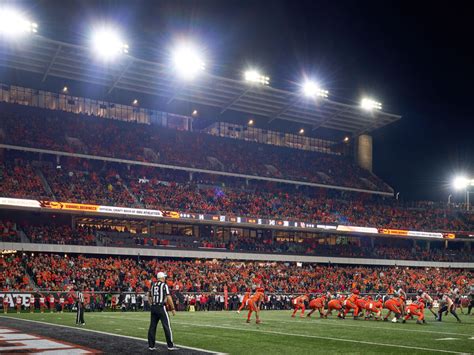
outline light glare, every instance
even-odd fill
[[[36,23],[30,21],[22,14],[18,11],[14,9],[6,8],[0,8],[0,34],[10,37],[15,37],[23,35],[27,33],[36,33],[38,26]]]
[[[103,28],[95,32],[92,39],[93,45],[93,49],[95,54],[102,59],[107,60],[115,59],[119,54],[128,53],[129,46],[122,40],[120,34],[116,31],[112,29],[108,28]]]
[[[328,98],[328,91],[320,88],[320,87],[316,82],[312,81],[306,81],[303,86],[303,94],[307,97],[313,98],[318,97]]]
[[[205,70],[205,63],[201,55],[197,49],[193,45],[187,44],[182,44],[173,51],[172,56],[173,64],[174,68],[179,76],[184,79],[189,80],[193,79],[201,72]]]
[[[380,110],[382,109],[382,105],[381,103],[371,99],[367,98],[363,98],[361,101],[361,107],[365,110],[371,111],[371,110],[375,109]]]
[[[463,176],[458,176],[460,177],[456,177],[453,182],[453,187],[457,190],[461,190],[465,189],[470,185],[474,185],[474,180],[471,181],[467,178]]]
[[[269,85],[270,78],[267,76],[263,75],[256,70],[246,70],[244,74],[244,78],[247,82],[256,84],[265,85]]]

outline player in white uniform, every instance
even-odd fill
[[[435,318],[437,318],[437,314],[433,311],[433,302],[434,302],[431,296],[427,293],[421,289],[418,291],[417,300],[423,299],[425,303],[425,308],[426,308],[433,314]]]
[[[438,312],[438,316],[437,320],[442,322],[442,314],[445,312],[450,312],[457,320],[460,324],[461,320],[460,319],[456,313],[454,303],[450,297],[446,294],[438,294],[438,301],[440,302],[440,306]]]

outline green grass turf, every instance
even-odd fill
[[[256,325],[253,318],[251,325],[245,323],[246,315],[233,312],[181,312],[171,319],[174,338],[176,344],[232,354],[273,354],[346,353],[356,354],[383,353],[399,354],[404,353],[474,353],[474,316],[461,316],[463,323],[459,324],[450,314],[441,322],[435,322],[433,316],[427,312],[427,325],[418,325],[412,320],[405,324],[395,324],[378,321],[326,319],[313,318],[309,319],[291,318],[290,311],[262,311],[262,324]],[[85,313],[86,324],[85,328],[124,335],[146,338],[149,322],[149,314],[143,312],[111,313]],[[76,315],[70,313],[18,314],[12,313],[7,316],[65,325],[74,325]],[[158,326],[157,339],[164,342],[163,330]],[[452,337],[454,340],[438,340]]]

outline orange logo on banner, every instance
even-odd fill
[[[99,207],[98,205],[94,205],[75,203],[70,203],[51,201],[40,201],[40,206],[44,208],[57,209],[65,210],[82,211],[91,211],[93,212],[98,211]]]
[[[172,218],[180,218],[180,216],[179,212],[171,211],[163,211],[163,217]]]

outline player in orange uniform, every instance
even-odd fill
[[[367,320],[370,314],[375,314],[375,319],[379,321],[382,313],[383,304],[379,299],[373,300],[371,299],[366,301],[365,306],[364,308],[366,312],[366,317],[365,317]]]
[[[328,314],[332,314],[332,311],[335,310],[339,311],[338,313],[338,317],[341,318],[342,318],[343,303],[345,301],[345,297],[343,296],[342,296],[339,298],[333,299],[328,302],[326,314],[325,312],[324,317],[326,319]]]
[[[385,301],[384,306],[385,308],[389,310],[388,314],[384,317],[384,321],[388,321],[388,319],[392,312],[396,315],[395,316],[392,320],[393,323],[396,323],[398,318],[402,315],[402,308],[403,302],[402,298],[397,297],[393,297]]]
[[[353,311],[354,319],[357,319],[359,312],[359,308],[357,305],[357,301],[360,297],[359,296],[359,291],[360,290],[354,289],[350,297],[346,300],[344,305],[345,309],[343,315],[343,319],[352,308]]]
[[[311,317],[311,314],[318,310],[319,313],[321,318],[325,317],[324,316],[324,311],[323,313],[325,302],[326,304],[326,296],[323,295],[323,296],[311,300],[309,304],[309,308],[312,310],[308,313],[307,317]]]
[[[295,298],[292,302],[293,304],[294,310],[291,317],[295,317],[296,312],[300,309],[301,309],[301,313],[300,317],[304,317],[305,306],[305,302],[309,299],[309,297],[306,293],[305,295],[299,296]]]
[[[250,323],[250,319],[253,311],[256,315],[256,323],[259,324],[261,323],[260,316],[259,318],[260,308],[261,303],[264,299],[264,289],[262,288],[258,288],[255,294],[251,296],[251,297],[248,301],[248,310],[249,310],[247,319],[246,323]]]
[[[406,311],[406,315],[401,323],[405,323],[406,321],[407,320],[416,316],[418,317],[417,322],[417,324],[421,324],[425,323],[424,316],[424,311],[425,305],[424,301],[420,299],[420,300],[417,301],[412,303],[407,307]]]
[[[370,300],[372,300],[370,296],[365,297],[367,298],[358,298],[355,302],[355,303],[359,309],[359,313],[362,312],[365,317],[365,308],[367,304]]]
[[[241,310],[247,307],[248,300],[250,299],[250,289],[247,289],[247,291],[244,296],[242,300],[241,304],[237,312],[239,314]]]

